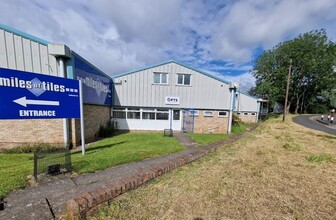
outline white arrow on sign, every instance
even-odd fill
[[[26,97],[25,96],[18,99],[12,101],[22,106],[27,107],[27,105],[44,105],[55,106],[59,106],[59,101],[55,101],[41,100],[32,100],[26,99]]]

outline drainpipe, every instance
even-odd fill
[[[259,106],[256,119],[256,123],[258,123],[259,115],[260,117],[262,103],[262,99],[258,99],[257,102],[259,105]]]
[[[66,68],[65,61],[67,59],[71,59],[71,52],[70,48],[63,44],[48,44],[48,53],[53,56],[54,56],[58,63],[59,67],[59,76],[65,78],[67,78],[66,77],[65,66]],[[69,142],[68,123],[68,119],[63,119],[63,125],[64,143],[64,147],[68,147]]]
[[[64,146],[65,148],[68,147],[69,140],[68,127],[69,127],[68,124],[68,119],[64,118],[63,121],[63,128],[64,142]],[[60,77],[66,78],[65,69],[65,65],[64,61],[62,57],[59,57],[58,59],[60,71]]]
[[[229,88],[231,95],[230,105],[229,110],[228,129],[227,133],[230,134],[232,129],[233,110],[234,106],[235,96],[236,90],[238,86],[237,84],[231,83]]]

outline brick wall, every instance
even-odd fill
[[[91,142],[97,139],[100,125],[106,125],[107,122],[111,120],[111,108],[107,106],[89,105],[84,105],[84,114],[85,122],[84,120],[85,128],[85,141],[86,143]],[[70,123],[69,122],[70,132],[70,139],[74,146],[79,146],[81,142],[80,120],[78,119],[72,119]]]
[[[12,147],[20,145],[36,143],[46,143],[61,144],[64,142],[63,135],[63,123],[62,119],[47,119],[49,120],[41,119],[35,120],[0,120],[0,148]]]
[[[239,116],[239,118],[243,121],[241,122],[248,123],[256,123],[256,118],[257,116],[255,115],[251,115],[249,112],[248,115],[244,115],[244,113],[241,113]]]
[[[203,110],[199,110],[199,115],[194,117],[194,133],[227,133],[228,119],[228,111],[226,117],[219,117],[218,115],[218,111],[213,111],[214,113],[212,117],[204,116],[204,112]]]

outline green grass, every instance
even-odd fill
[[[312,155],[308,157],[306,157],[306,159],[308,162],[315,163],[319,163],[324,161],[329,162],[336,162],[336,158],[335,158],[330,155],[320,154],[322,155]]]
[[[194,134],[196,133],[186,134],[196,142],[198,146],[206,145],[222,141],[226,139],[231,135],[237,134],[242,132],[246,130],[246,128],[250,127],[252,125],[248,124],[240,124],[232,127],[232,130],[230,135],[226,134]]]
[[[125,163],[143,160],[147,158],[151,158],[169,154],[183,150],[183,148],[175,138],[163,137],[163,133],[127,133],[104,139],[87,147],[85,156],[81,156],[81,150],[72,151],[72,161],[74,168],[74,172],[79,173],[85,173],[92,172]],[[0,198],[8,194],[9,192],[26,186],[25,178],[33,173],[33,153],[28,154],[0,154]]]

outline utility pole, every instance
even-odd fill
[[[282,121],[285,121],[285,116],[287,112],[287,108],[288,96],[289,91],[290,79],[292,64],[292,59],[290,59],[290,64],[288,73],[287,84],[286,89],[285,102],[284,106],[283,119]]]

